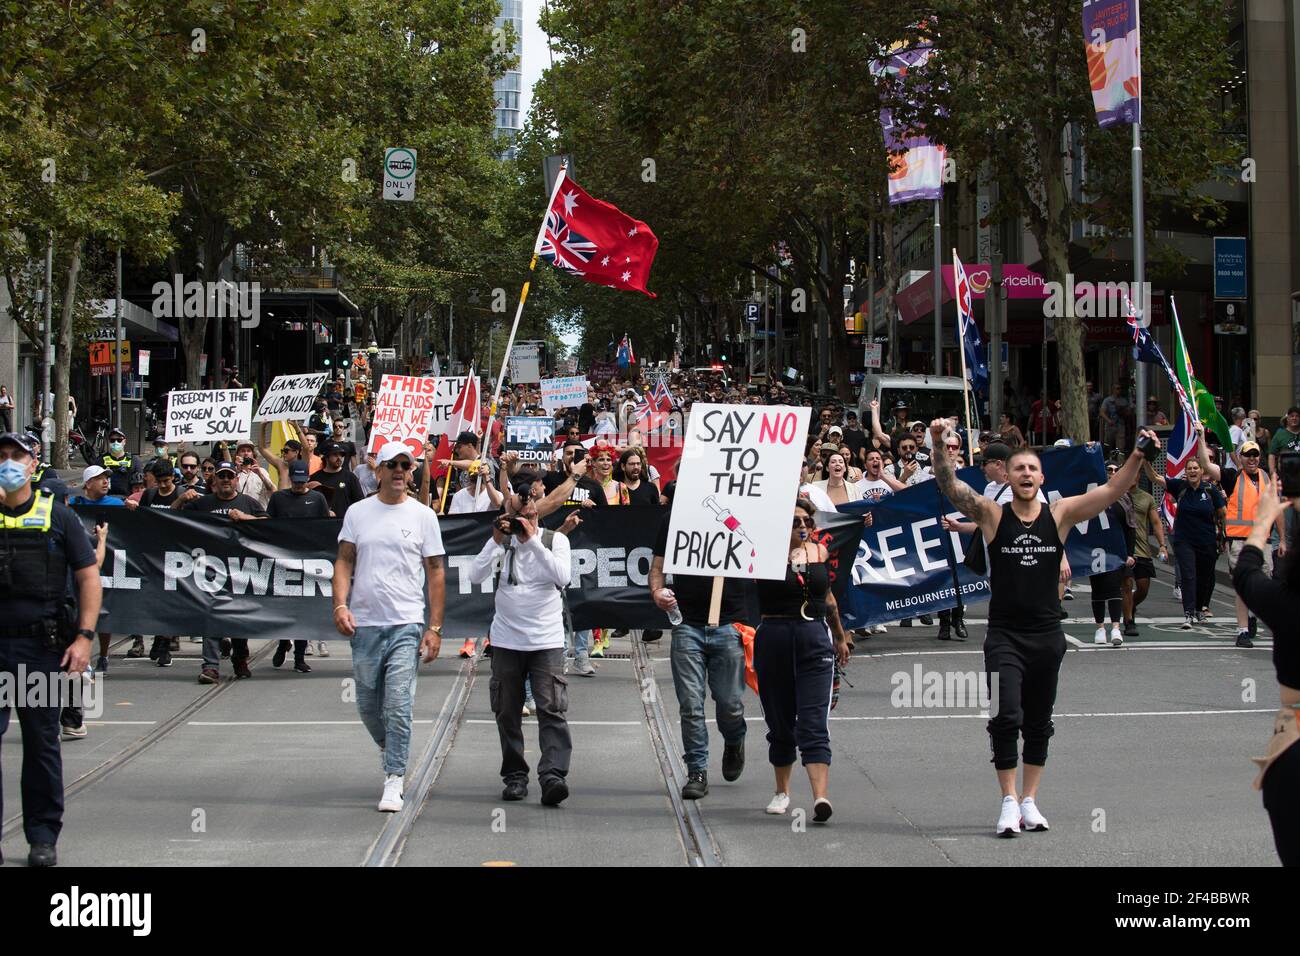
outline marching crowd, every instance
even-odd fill
[[[67,503],[223,515],[235,522],[277,518],[341,518],[333,587],[335,627],[351,641],[361,719],[380,749],[385,779],[381,810],[401,809],[418,658],[431,661],[440,652],[445,593],[438,514],[496,513],[491,536],[469,570],[472,583],[494,578],[495,613],[479,644],[467,639],[458,654],[491,657],[491,698],[501,741],[504,800],[524,799],[529,785],[521,718],[535,714],[541,739],[538,779],[545,805],[566,800],[571,744],[566,719],[569,675],[591,678],[617,630],[572,628],[564,594],[570,575],[568,536],[593,508],[650,507],[664,512],[649,578],[650,596],[672,623],[671,661],[688,775],[681,797],[695,800],[708,794],[707,695],[712,694],[723,742],[722,775],[734,781],[745,764],[743,684],[757,685],[776,784],[768,813],[787,812],[792,764],[800,757],[814,793],[814,821],[829,820],[830,709],[853,645],[887,626],[846,631],[832,588],[832,572],[815,513],[875,502],[931,479],[970,521],[943,520],[948,531],[983,534],[989,548],[969,547],[968,564],[979,573],[992,561],[995,604],[1006,514],[1046,506],[1038,460],[1010,415],[998,431],[976,437],[973,457],[984,476],[975,490],[953,477],[969,461],[971,439],[954,418],[915,422],[901,401],[884,414],[875,400],[860,410],[831,401],[813,407],[791,519],[790,555],[784,582],[726,580],[715,596],[712,578],[666,577],[663,565],[676,466],[691,409],[698,402],[783,405],[801,400],[778,384],[738,386],[721,374],[673,374],[655,387],[663,403],[649,402],[649,389],[610,382],[591,386],[586,404],[547,412],[537,387],[507,388],[494,418],[484,402],[475,428],[425,444],[422,456],[397,441],[369,453],[355,439],[369,432],[370,403],[355,404],[339,380],[328,384],[307,421],[284,426],[283,437],[215,444],[207,455],[157,439],[147,461],[126,451],[124,434],[115,430],[100,463],[87,466],[74,496],[53,473],[32,465],[31,486]],[[1153,466],[1149,441],[1125,458],[1123,435],[1102,428],[1109,482],[1052,514],[1107,514],[1125,533],[1125,565],[1090,579],[1097,644],[1118,645],[1137,632],[1136,613],[1148,593],[1156,559],[1173,561],[1187,629],[1207,618],[1217,556],[1224,550],[1234,571],[1272,567],[1287,551],[1286,513],[1275,507],[1280,457],[1300,448],[1300,408],[1292,408],[1270,441],[1266,468],[1260,442],[1234,413],[1237,446],[1224,455],[1203,436],[1182,477],[1165,479]],[[1039,700],[1033,755],[1027,722],[1025,797],[999,817],[999,834],[1047,827],[1033,800],[1047,743],[1051,719]],[[230,658],[236,680],[252,677],[248,640],[206,634],[189,637],[201,646],[200,684],[220,682],[220,660]],[[546,417],[554,425],[555,452],[530,463],[505,446],[505,419],[512,415]],[[1026,598],[1040,616],[1026,627],[1059,631],[1070,574],[1062,543],[1068,522],[1052,547],[1054,596]],[[999,626],[1010,635],[989,667],[1042,668],[1041,649],[1016,643],[1017,613],[1003,601]],[[1005,798],[1015,797],[1014,713],[990,724]],[[132,635],[127,654],[170,667],[183,637]],[[271,663],[310,673],[309,654],[329,655],[325,640],[280,641]],[[961,606],[939,613],[939,640],[967,639]],[[1264,514],[1276,536],[1260,558],[1241,563]],[[99,680],[109,675],[111,635],[99,632],[91,673]],[[1239,597],[1237,646],[1251,647],[1256,617]],[[59,716],[65,740],[86,736],[82,715],[72,706]],[[30,435],[9,437],[36,461],[40,450]],[[646,629],[640,639],[657,642],[663,632]],[[871,508],[855,510],[871,525]],[[97,529],[102,564],[105,534]]]

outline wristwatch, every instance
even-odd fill
[[[440,639],[442,636],[442,631],[443,629],[441,625],[428,625],[425,630],[428,631],[434,631]]]
[[[79,639],[83,637],[89,640],[94,640],[96,636],[96,632],[90,629],[83,628],[76,631],[76,635]]]

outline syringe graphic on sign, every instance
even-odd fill
[[[754,543],[744,529],[739,520],[730,511],[719,504],[714,496],[710,495],[703,500],[702,504],[714,512],[717,521],[721,523],[731,532],[751,544],[751,559],[756,555],[756,551],[753,547]],[[752,573],[754,569],[751,561],[748,571]]]

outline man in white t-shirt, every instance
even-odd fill
[[[377,456],[379,492],[350,506],[343,521],[333,579],[334,624],[340,633],[351,638],[357,705],[362,722],[380,748],[385,780],[379,811],[401,811],[404,778],[409,750],[418,662],[435,660],[440,649],[445,601],[444,549],[436,514],[406,493],[414,461],[405,444],[388,441]]]
[[[862,495],[862,499],[877,502],[906,487],[905,483],[899,481],[888,474],[883,465],[883,457],[880,450],[872,449],[866,452],[864,473],[857,486]]]
[[[564,665],[566,634],[563,591],[573,574],[568,534],[582,521],[576,509],[553,534],[539,528],[537,503],[546,495],[539,473],[529,471],[518,474],[504,513],[493,524],[492,537],[473,560],[468,575],[471,584],[480,584],[495,574],[495,610],[490,629],[492,648],[492,706],[498,729],[502,755],[503,800],[516,801],[526,798],[530,767],[526,761],[522,717],[527,684],[530,680],[539,728],[540,756],[537,768],[543,806],[556,806],[569,796],[566,780],[573,747],[565,714],[568,703]]]

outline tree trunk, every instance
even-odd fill
[[[54,410],[55,432],[52,462],[55,468],[64,469],[69,467],[68,433],[69,429],[68,407],[73,337],[73,318],[81,260],[82,239],[74,242],[66,277],[66,284],[55,342],[55,360],[52,370],[54,397]]]
[[[883,219],[881,232],[883,249],[884,275],[882,279],[884,296],[884,319],[889,340],[889,360],[888,367],[896,373],[900,370],[900,359],[901,346],[897,337],[896,305],[895,298],[899,276],[899,270],[895,254],[895,221],[891,210]]]
[[[1058,348],[1056,368],[1061,399],[1060,428],[1061,436],[1071,438],[1075,443],[1086,442],[1090,437],[1083,351],[1084,327],[1075,314],[1075,301],[1068,291],[1063,297],[1063,315],[1055,320],[1055,336]],[[1069,270],[1067,241],[1063,235],[1046,237],[1044,256],[1047,266],[1046,280],[1061,283],[1064,288]]]

